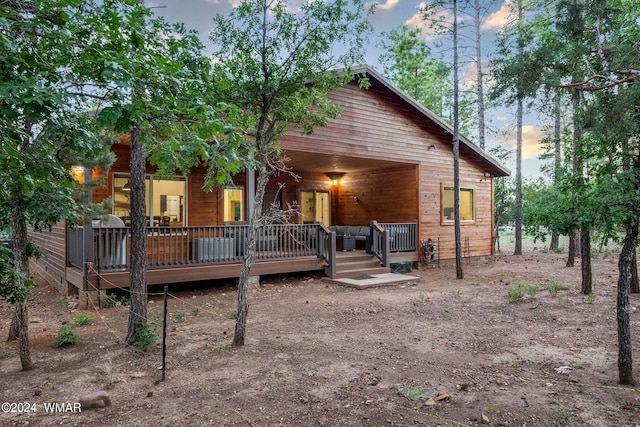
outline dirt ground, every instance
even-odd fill
[[[166,381],[161,381],[161,340],[156,341],[147,355],[123,345],[129,309],[123,306],[88,311],[93,318],[88,325],[76,327],[83,343],[57,349],[51,347],[60,326],[84,312],[70,307],[69,302],[50,287],[42,284],[29,304],[31,348],[36,370],[21,372],[15,343],[0,342],[0,402],[16,403],[0,414],[0,426],[21,426],[433,426],[635,426],[640,423],[640,389],[617,385],[616,279],[617,257],[602,255],[593,261],[595,297],[580,295],[580,267],[565,268],[566,255],[528,250],[524,257],[498,255],[494,262],[465,264],[465,279],[456,280],[454,265],[412,271],[418,279],[402,285],[357,291],[311,275],[262,279],[261,287],[251,291],[247,340],[244,348],[231,348],[237,295],[231,282],[191,288],[174,286],[170,289]],[[110,394],[111,407],[73,412],[80,397],[102,389]],[[631,295],[632,334],[636,355],[639,349],[640,295]],[[161,289],[153,288],[149,311],[150,322],[158,325],[162,308]],[[2,301],[0,337],[6,337],[11,306]],[[511,303],[507,291],[520,285],[530,293]],[[51,413],[50,403],[63,403]]]

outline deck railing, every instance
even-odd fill
[[[248,225],[225,225],[204,227],[147,227],[147,267],[162,267],[210,263],[241,262],[247,249],[246,238],[248,230]],[[324,257],[326,244],[321,236],[318,224],[278,224],[259,227],[256,243],[256,260],[281,259],[312,256]],[[110,271],[126,269],[130,258],[130,229],[126,227],[93,228],[93,259],[86,260],[98,271]],[[84,228],[68,229],[68,265],[86,269],[83,243],[84,239]]]
[[[410,223],[378,223],[378,225],[389,232],[390,252],[401,252],[418,251],[418,222],[415,221]]]
[[[223,225],[202,227],[147,227],[147,266],[151,268],[218,263],[242,262],[247,250],[248,225]],[[313,256],[325,260],[330,269],[336,269],[336,234],[321,224],[277,224],[260,227],[257,234],[255,260],[271,260]],[[82,269],[86,272],[92,270],[100,272],[125,270],[129,267],[131,235],[129,227],[98,227],[90,229],[91,236],[84,236],[85,228],[80,227],[67,230],[68,264]],[[417,222],[407,223],[379,223],[371,221],[371,253],[380,259],[383,266],[389,266],[391,252],[418,251],[418,235]]]
[[[418,222],[416,221],[409,223],[379,223],[376,221],[372,221],[370,226],[371,230],[371,253],[379,259],[384,267],[389,266],[391,252],[414,252],[418,250]]]

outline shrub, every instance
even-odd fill
[[[72,345],[77,343],[82,342],[82,340],[77,333],[72,325],[68,324],[65,324],[60,327],[56,338],[53,344],[53,348],[58,348],[64,346]]]
[[[402,396],[411,401],[416,401],[422,398],[428,397],[425,390],[418,386],[410,386],[408,387],[399,389],[397,392],[398,395]]]
[[[519,284],[515,286],[510,286],[508,289],[508,297],[510,302],[515,302],[521,299],[526,295],[533,297],[537,294],[538,290],[538,285],[527,285]]]
[[[508,289],[508,297],[510,302],[514,302],[524,297],[525,293],[525,291],[522,285],[518,284],[517,286],[510,286]]]
[[[147,325],[140,330],[138,340],[134,343],[136,350],[143,353],[147,353],[152,345],[155,341],[157,337],[154,331]]]
[[[89,313],[84,312],[78,314],[73,322],[74,324],[78,326],[82,326],[87,324],[91,321],[91,317]]]
[[[564,290],[569,290],[569,287],[566,286],[558,282],[554,281],[548,281],[545,286],[545,290],[547,290],[551,295],[555,296],[559,291]]]

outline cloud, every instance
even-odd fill
[[[387,10],[391,10],[394,8],[398,5],[400,0],[385,0],[387,1],[383,4],[380,4],[376,7],[379,9],[389,11]]]
[[[522,131],[522,156],[523,160],[530,159],[535,159],[544,152],[540,144],[540,141],[548,136],[546,132],[538,126],[528,125],[524,125]],[[515,130],[505,137],[515,154],[517,142],[517,136]]]
[[[509,21],[511,14],[512,0],[505,0],[504,4],[495,12],[486,19],[482,25],[482,30],[498,30],[504,27]]]
[[[430,22],[424,20],[422,14],[418,11],[405,21],[404,25],[411,29],[416,28],[421,28],[422,30],[419,38],[426,41],[431,41],[438,40],[446,36],[441,34],[437,34],[433,30],[429,28]],[[453,22],[453,18],[451,13],[448,9],[440,8],[435,11],[434,18],[448,25],[448,23]],[[427,4],[422,3],[416,7],[418,10],[422,10]]]

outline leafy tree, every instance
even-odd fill
[[[512,177],[502,177],[494,179],[494,245],[497,245],[497,251],[500,252],[500,243],[499,239],[500,227],[513,222],[514,208],[514,183]],[[498,160],[503,163],[507,162],[512,157],[512,152],[501,146],[498,146],[493,148],[489,149],[489,153]]]
[[[0,191],[0,228],[11,227],[11,248],[0,247],[0,296],[16,304],[15,316],[20,346],[20,359],[23,370],[33,367],[29,348],[27,299],[34,284],[29,271],[29,258],[37,254],[37,248],[28,238],[26,230],[30,227],[37,231],[49,228],[59,221],[67,219],[75,223],[82,215],[82,204],[76,203],[78,186],[70,171],[71,165],[82,165],[90,172],[93,168],[106,167],[112,159],[108,152],[109,142],[103,138],[90,114],[86,99],[79,95],[84,67],[77,55],[78,50],[87,40],[81,36],[92,6],[69,0],[26,2],[3,2],[0,6],[0,122],[0,181],[4,183]]]
[[[421,28],[410,29],[406,25],[394,30],[387,34],[388,41],[383,41],[381,47],[384,51],[379,58],[384,73],[393,83],[406,92],[420,103],[441,117],[445,110],[444,104],[449,103],[452,98],[452,85],[449,79],[451,71],[447,65],[431,56],[431,52],[427,43],[420,38],[422,32]]]
[[[494,99],[502,98],[507,105],[516,105],[516,165],[515,188],[515,246],[514,255],[522,255],[522,230],[523,226],[522,203],[522,137],[524,106],[525,99],[533,95],[539,86],[532,83],[528,77],[531,68],[530,53],[525,48],[530,42],[530,33],[526,30],[525,7],[522,0],[518,0],[511,5],[512,20],[499,34],[495,56],[491,62],[492,73],[496,84],[489,96]]]
[[[239,125],[246,134],[247,160],[249,166],[255,167],[257,180],[254,208],[250,213],[246,252],[238,284],[238,312],[233,344],[241,347],[244,343],[248,311],[247,286],[255,255],[257,231],[266,221],[261,212],[262,202],[269,177],[279,171],[287,171],[277,141],[288,129],[299,128],[305,133],[311,133],[314,127],[324,125],[327,117],[336,117],[341,109],[327,100],[326,93],[352,79],[353,75],[348,69],[340,73],[336,67],[341,65],[345,67],[361,62],[363,44],[371,28],[367,20],[372,9],[365,13],[365,0],[339,0],[329,3],[319,1],[304,3],[298,13],[291,12],[285,0],[243,0],[227,18],[219,15],[214,19],[214,30],[210,38],[219,49],[212,55],[216,58],[215,73],[219,82],[217,97],[239,107],[245,112]],[[336,54],[333,48],[345,40],[350,40],[344,53]]]
[[[624,242],[619,261],[617,316],[619,348],[618,363],[619,381],[625,384],[633,384],[633,380],[629,318],[629,289],[633,274],[634,251],[637,243],[640,199],[640,147],[638,143],[640,90],[634,83],[640,77],[637,40],[640,33],[640,25],[637,20],[637,5],[632,0],[592,2],[568,0],[553,3],[548,15],[555,19],[539,20],[531,50],[530,63],[538,71],[547,71],[527,74],[531,76],[554,76],[555,84],[572,95],[574,118],[573,146],[570,154],[573,158],[571,172],[566,174],[558,192],[566,202],[563,212],[575,212],[573,220],[586,239],[586,231],[596,226],[613,238],[620,229],[624,230]],[[583,293],[588,289],[584,282],[586,272],[583,268]],[[583,253],[583,264],[587,259],[588,254]]]
[[[151,11],[139,0],[104,0],[100,12],[92,21],[93,26],[109,33],[110,37],[92,38],[82,53],[93,66],[91,70],[94,86],[93,96],[101,102],[99,122],[118,133],[129,133],[131,142],[130,183],[131,222],[130,307],[126,342],[133,345],[145,330],[147,322],[146,260],[147,256],[145,189],[146,160],[157,167],[157,173],[161,175],[180,171],[184,173],[202,161],[216,164],[221,161],[217,148],[221,144],[217,137],[227,134],[227,151],[232,150],[238,138],[233,131],[233,114],[228,114],[223,122],[221,111],[229,112],[234,110],[210,101],[213,85],[210,62],[202,53],[202,44],[195,33],[187,31],[182,24],[170,25],[160,18],[151,19]],[[239,164],[225,158],[230,171]]]
[[[484,17],[495,3],[495,1],[487,1],[473,0],[467,2],[473,18],[475,54],[476,76],[475,90],[476,94],[478,132],[478,143],[481,149],[485,149],[485,112],[484,77],[482,58],[482,38],[481,25]]]

